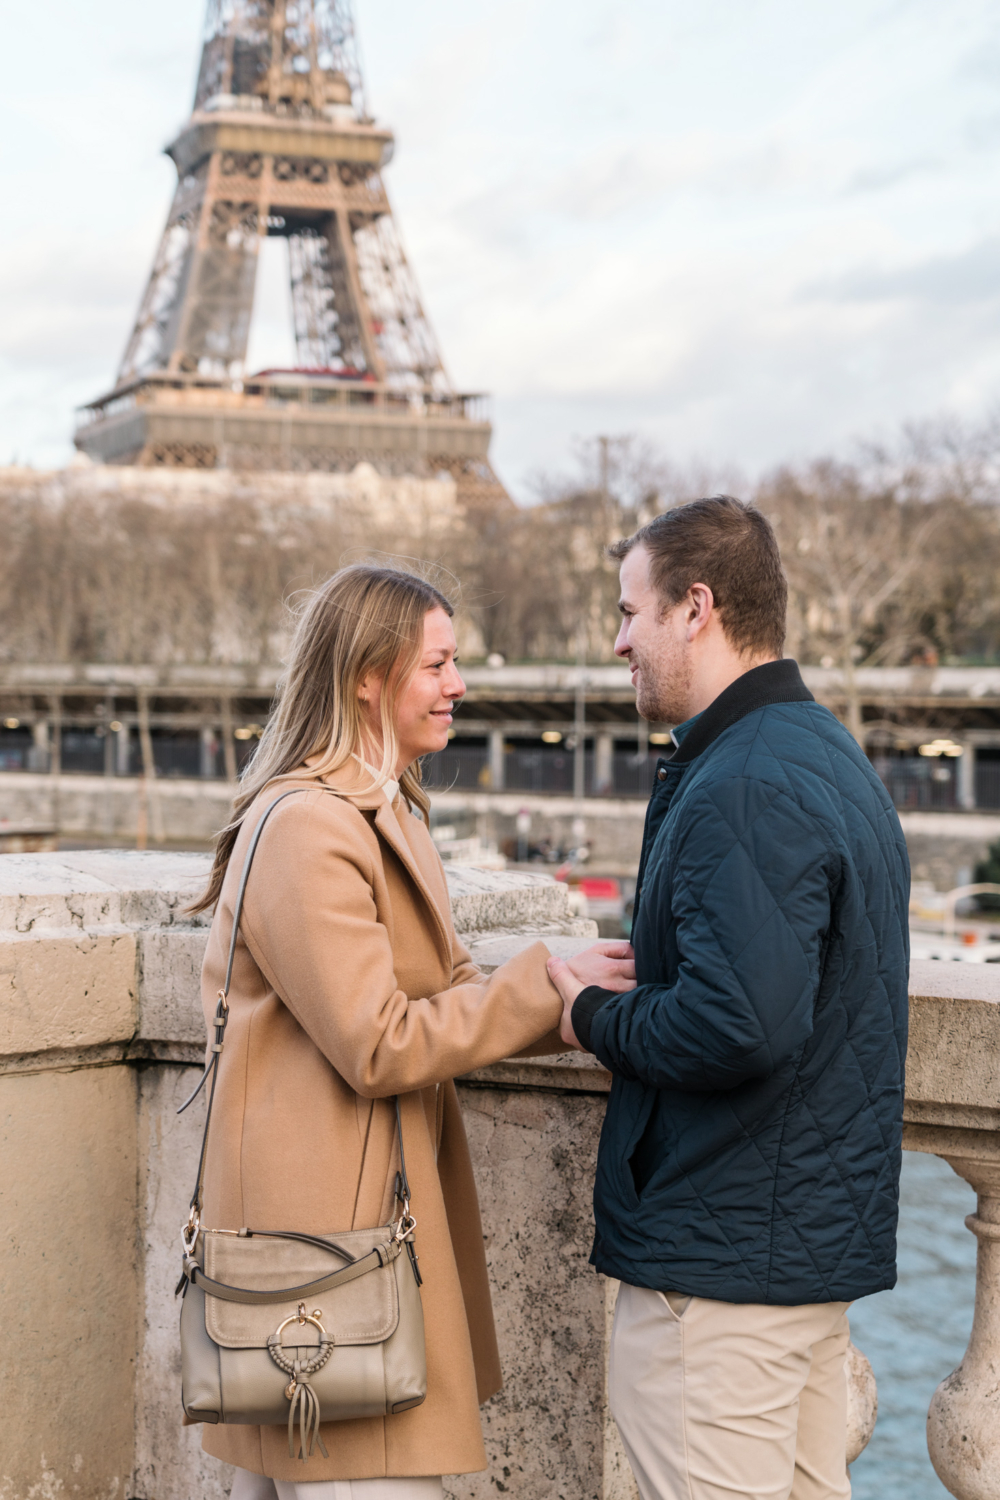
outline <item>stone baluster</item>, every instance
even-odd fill
[[[928,1447],[933,1466],[946,1489],[960,1500],[1000,1500],[1000,1159],[988,1159],[994,1154],[984,1140],[971,1156],[945,1156],[955,1171],[973,1186],[978,1195],[977,1212],[965,1220],[978,1241],[974,1321],[968,1346],[960,1366],[939,1385],[930,1404],[927,1428]]]
[[[927,1426],[928,1449],[933,1466],[946,1489],[961,1500],[1000,1500],[1000,1072],[995,1061],[1000,1054],[1000,977],[994,964],[947,964],[916,960],[910,967],[910,1020],[903,1147],[940,1156],[977,1191],[977,1212],[965,1221],[978,1240],[975,1310],[970,1342],[960,1366],[940,1384],[931,1402]]]
[[[851,1342],[847,1352],[847,1375],[848,1393],[847,1416],[847,1465],[851,1465],[868,1444],[874,1431],[877,1415],[877,1390],[874,1374],[867,1357]]]

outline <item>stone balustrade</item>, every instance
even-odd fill
[[[931,1460],[944,1486],[960,1500],[1000,1500],[1000,974],[992,965],[915,963],[910,981],[910,1043],[908,1052],[904,1147],[940,1155],[977,1191],[977,1212],[965,1221],[978,1240],[975,1312],[968,1348],[960,1366],[940,1384],[931,1402],[927,1436]]]
[[[173,1287],[203,1112],[203,1101],[177,1117],[205,1050],[198,977],[208,924],[184,912],[208,865],[201,855],[103,851],[5,857],[0,862],[0,1110],[2,1126],[0,1321],[7,1336],[7,1358],[0,1362],[0,1500],[224,1500],[229,1475],[201,1453],[199,1431],[179,1426],[179,1367]],[[615,1287],[589,1268],[591,1183],[609,1076],[588,1056],[504,1062],[460,1080],[459,1090],[477,1170],[506,1386],[483,1410],[491,1472],[446,1480],[451,1500],[482,1500],[507,1491],[522,1500],[632,1500],[636,1493],[605,1399],[607,1344]],[[1000,1499],[1000,973],[982,966],[924,964],[912,976],[905,1145],[944,1156],[981,1196],[970,1225],[979,1239],[976,1317],[968,1353],[934,1398],[928,1427],[931,1457],[948,1490],[965,1500]],[[539,876],[449,870],[455,922],[480,965],[490,969],[540,933],[555,951],[570,953],[592,939],[592,926],[569,915],[566,890]],[[852,1350],[849,1449],[861,1451],[874,1421],[874,1383],[864,1357]]]

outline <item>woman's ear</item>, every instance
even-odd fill
[[[374,674],[367,674],[358,684],[358,698],[361,709],[371,725],[377,728],[381,722],[381,714],[380,707],[381,701],[382,677]]]

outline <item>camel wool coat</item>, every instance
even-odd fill
[[[391,805],[385,791],[344,794],[303,778],[303,790],[277,806],[261,835],[246,892],[207,1156],[203,1218],[206,1228],[292,1230],[321,1234],[389,1222],[397,1167],[393,1098],[398,1093],[422,1282],[429,1389],[424,1404],[400,1415],[322,1424],[329,1458],[291,1459],[285,1427],[204,1426],[203,1447],[217,1458],[275,1479],[305,1481],[463,1473],[486,1468],[478,1405],[502,1385],[475,1184],[453,1077],[519,1052],[557,1052],[561,1002],[546,973],[547,948],[538,941],[486,979],[455,936],[443,867],[424,823],[397,793]],[[236,891],[250,837],[267,805],[296,782],[287,780],[266,787],[247,812],[232,855],[211,930],[203,968],[203,1003],[210,1022],[223,981]]]

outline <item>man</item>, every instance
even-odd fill
[[[676,724],[673,755],[658,762],[640,859],[633,931],[637,984],[624,994],[583,984],[560,959],[548,964],[564,1000],[563,1040],[595,1054],[614,1076],[596,1169],[594,1265],[621,1284],[612,1336],[610,1399],[643,1500],[728,1500],[743,1496],[822,1500],[850,1496],[845,1450],[847,1309],[853,1299],[893,1286],[907,1017],[908,863],[901,828],[891,803],[859,745],[805,687],[795,661],[782,660],[787,591],[774,534],[761,512],[718,496],[665,513],[610,551],[621,563],[621,629],[614,650],[630,664],[642,718]]]

